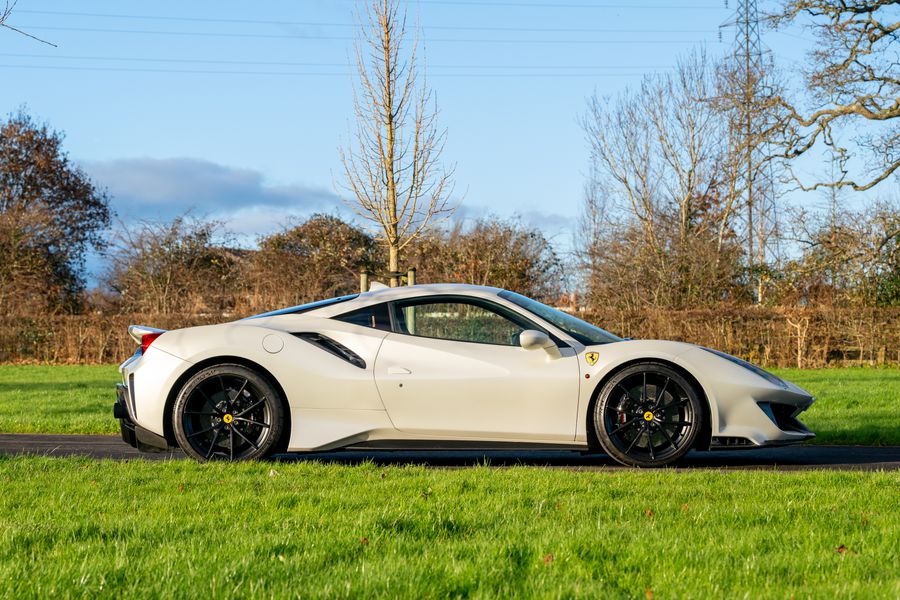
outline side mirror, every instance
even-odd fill
[[[521,347],[527,350],[535,350],[556,346],[546,333],[535,330],[525,330],[520,333],[519,338],[519,342]]]

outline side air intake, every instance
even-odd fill
[[[308,332],[301,332],[291,334],[308,342],[333,355],[359,368],[366,369],[366,364],[365,360],[353,351],[334,340],[328,337],[318,333]]]

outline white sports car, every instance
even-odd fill
[[[167,331],[141,326],[128,327],[140,349],[122,364],[115,411],[125,441],[142,450],[164,450],[176,446],[197,460],[245,460],[286,452],[322,451],[343,448],[545,448],[602,451],[623,464],[642,467],[667,465],[692,449],[745,448],[796,443],[815,437],[796,417],[815,400],[808,392],[736,357],[695,345],[670,341],[622,339],[588,323],[516,293],[489,287],[447,284],[378,289],[258,315],[235,322]]]

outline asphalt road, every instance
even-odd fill
[[[676,466],[680,469],[795,470],[900,470],[900,447],[834,446],[806,446],[733,451],[692,452]],[[418,464],[441,468],[456,468],[488,463],[493,466],[529,465],[574,470],[614,470],[623,468],[604,455],[589,455],[568,451],[414,451],[346,451],[283,455],[275,459],[283,461],[316,461],[351,464],[369,460],[383,465]],[[181,452],[155,454],[141,453],[122,442],[118,436],[98,435],[58,435],[0,434],[0,455],[86,456],[99,459],[145,459],[149,460],[186,459]]]

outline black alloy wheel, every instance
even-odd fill
[[[200,461],[219,460],[239,461],[263,458],[271,452],[281,437],[284,419],[281,400],[276,390],[267,380],[251,369],[238,364],[224,364],[205,368],[191,377],[181,389],[173,408],[173,427],[178,444],[186,454]]]
[[[598,440],[604,451],[615,460],[628,466],[645,467],[659,467],[675,462],[690,450],[702,428],[706,417],[705,405],[697,391],[681,374],[666,365],[655,363],[641,363],[630,366],[615,374],[603,387],[594,406],[593,423]]]

